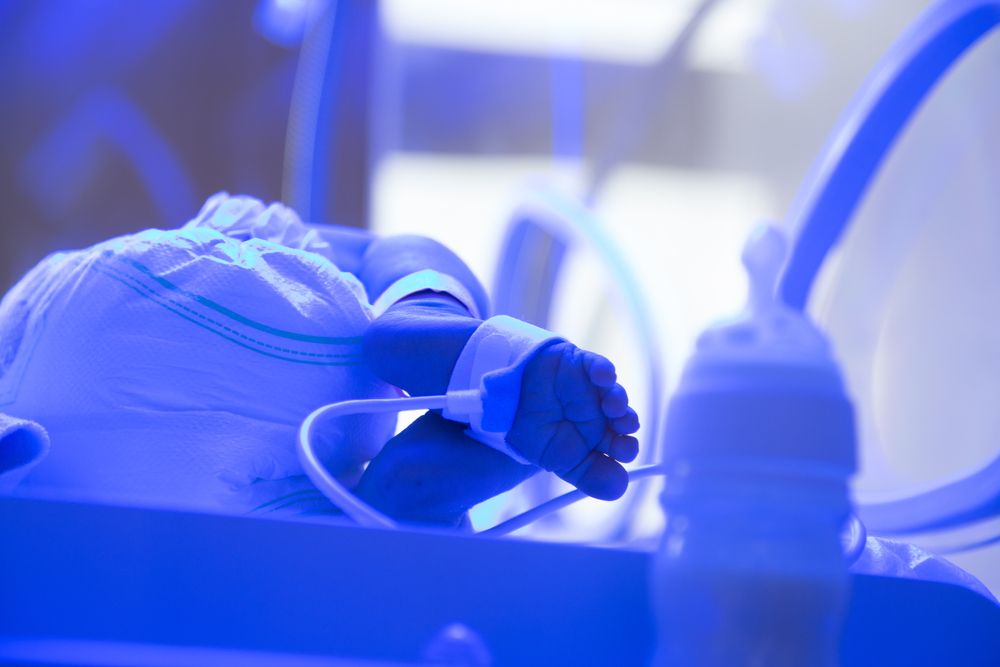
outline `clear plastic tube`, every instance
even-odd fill
[[[578,490],[573,490],[543,503],[533,508],[511,518],[491,528],[480,531],[482,534],[499,536],[508,534],[528,525],[551,513],[584,499],[589,496]],[[629,483],[642,479],[665,474],[661,465],[648,465],[629,471]]]
[[[313,429],[321,419],[364,413],[378,413],[425,409],[442,409],[451,403],[468,401],[470,392],[465,391],[452,394],[384,399],[350,400],[323,406],[310,413],[301,424],[298,436],[298,454],[301,465],[309,478],[331,502],[361,526],[390,529],[401,528],[397,523],[358,498],[326,470],[316,455],[312,445]],[[549,514],[588,497],[582,491],[574,490],[552,499],[479,533],[490,536],[503,536],[522,528]],[[866,536],[864,525],[853,515],[845,537],[845,555],[851,563],[863,552]],[[629,483],[666,474],[661,465],[647,465],[629,471]]]
[[[786,304],[798,309],[805,308],[815,278],[826,257],[838,242],[877,171],[898,137],[930,92],[955,63],[980,39],[1000,24],[1000,0],[943,0],[926,10],[884,56],[847,109],[800,189],[789,215],[799,234],[782,277],[779,291]]]
[[[969,48],[1000,25],[1000,0],[941,0],[926,10],[884,56],[852,102],[800,190],[790,215],[799,233],[778,287],[782,299],[792,308],[805,309],[819,269],[848,226],[854,212],[888,152],[932,89]],[[1000,455],[982,469],[968,477],[909,498],[862,506],[859,510],[871,529],[880,534],[910,533],[962,525],[1000,511]]]
[[[327,471],[315,454],[312,436],[315,425],[320,419],[364,413],[397,412],[418,409],[441,409],[449,402],[447,396],[428,396],[385,399],[351,400],[322,406],[309,414],[301,424],[298,435],[298,457],[303,468],[310,480],[328,499],[348,516],[360,525],[369,527],[398,528],[395,522],[359,499]]]

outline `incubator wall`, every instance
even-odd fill
[[[896,497],[963,475],[997,456],[1000,428],[992,407],[1000,393],[995,249],[999,229],[997,94],[991,82],[1000,52],[995,35],[972,52],[936,91],[888,160],[842,246],[821,276],[811,312],[829,330],[859,410],[862,468],[854,484],[855,498],[863,502]],[[745,287],[738,261],[740,244],[751,226],[764,219],[792,229],[784,214],[832,126],[877,60],[927,2],[762,1],[714,4],[683,57],[679,73],[646,110],[649,122],[593,198],[594,209],[639,276],[664,349],[667,390],[673,387],[696,333],[710,322],[739,308]],[[377,78],[377,117],[371,193],[374,229],[389,231],[429,230],[461,251],[488,281],[496,269],[496,248],[525,191],[542,186],[584,198],[591,166],[599,162],[615,122],[630,122],[629,107],[697,3],[648,4],[630,16],[608,16],[584,3],[580,12],[552,21],[553,2],[514,12],[497,4],[481,14],[433,2],[419,18],[405,0],[382,6]],[[644,404],[644,358],[621,294],[597,253],[581,243],[567,255],[556,289],[551,327],[614,357],[638,404]],[[532,537],[596,536],[596,526],[619,520],[609,508],[590,501],[565,511],[559,530],[540,528]],[[948,556],[1000,591],[996,547]],[[634,520],[632,539],[655,535],[662,524],[651,492]],[[930,548],[943,548],[990,526],[979,525],[958,534],[907,537]],[[635,48],[615,49],[587,34],[594,20]],[[444,90],[456,92],[459,106],[445,102]]]
[[[663,395],[673,389],[696,334],[712,321],[741,307],[746,286],[738,257],[747,232],[763,219],[791,229],[785,212],[834,123],[878,58],[927,3],[922,0],[631,0],[627,11],[611,0],[541,1],[384,0],[380,3],[345,3],[372,13],[371,40],[359,62],[371,64],[370,76],[336,92],[363,115],[335,128],[350,139],[344,154],[363,157],[352,176],[327,185],[351,201],[312,222],[366,226],[379,233],[414,232],[436,237],[455,249],[489,286],[496,278],[502,237],[531,192],[550,191],[588,204],[638,280],[663,353]],[[221,188],[279,200],[283,195],[288,127],[303,38],[331,5],[323,2],[200,3],[185,1],[127,3],[104,0],[86,6],[54,2],[0,2],[0,84],[6,94],[0,117],[0,291],[47,253],[151,226],[174,227],[196,212],[198,202]],[[831,335],[859,411],[862,467],[853,492],[862,501],[894,497],[961,475],[1000,453],[1000,302],[995,298],[1000,244],[1000,92],[994,84],[1000,60],[1000,37],[993,35],[973,50],[931,97],[887,162],[840,248],[822,274],[811,311]],[[547,326],[613,359],[635,405],[647,404],[649,359],[620,284],[600,250],[580,239],[565,256]],[[594,540],[625,521],[618,538],[630,544],[649,543],[662,527],[655,482],[631,493],[636,505],[584,502],[524,533],[533,539]],[[486,524],[566,488],[554,482],[514,492],[481,509],[476,519]],[[1000,546],[950,556],[1000,594]],[[919,544],[943,549],[991,527],[975,526],[959,533],[908,536]],[[268,12],[300,5],[304,24],[267,25]],[[639,431],[646,444],[658,434]]]
[[[1000,276],[995,251],[1000,245],[1000,199],[997,188],[1000,98],[995,86],[985,85],[1000,65],[1000,40],[987,38],[961,61],[918,114],[887,161],[835,256],[820,276],[813,311],[836,342],[860,414],[862,469],[855,483],[855,497],[865,503],[908,495],[967,475],[997,458],[1000,426],[994,406],[1000,394],[1000,307],[993,295]],[[906,538],[931,550],[944,551],[955,562],[979,575],[994,591],[1000,586],[999,551],[996,545],[960,553],[948,553],[950,547],[996,530],[995,519],[963,529],[934,535],[911,535]]]

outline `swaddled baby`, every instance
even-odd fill
[[[486,385],[500,399],[487,424],[464,423],[460,416],[429,412],[393,438],[394,418],[366,415],[324,423],[316,444],[322,463],[365,501],[401,522],[457,526],[471,506],[512,487],[544,467],[593,496],[612,500],[623,493],[628,479],[620,463],[636,458],[638,421],[609,361],[548,333],[507,318],[480,319],[487,309],[485,293],[464,264],[444,247],[421,237],[370,238],[334,232],[329,243],[284,206],[220,194],[210,199],[196,218],[177,231],[149,230],[44,259],[0,301],[0,492],[25,490],[82,500],[255,513],[332,514],[337,512],[303,474],[294,450],[300,420],[319,405],[350,399],[428,394]],[[970,575],[911,546],[871,540],[855,571],[951,581],[990,594]],[[500,362],[488,349],[503,348]]]
[[[286,207],[224,196],[211,199],[196,218],[177,231],[150,230],[110,240],[81,251],[55,254],[38,265],[4,298],[1,314],[6,364],[0,379],[0,411],[39,422],[51,433],[52,450],[22,484],[94,499],[244,510],[303,487],[300,468],[289,442],[303,416],[323,402],[394,395],[393,389],[366,369],[360,344],[371,318],[363,287],[353,275],[337,270],[327,246]],[[392,433],[392,421],[382,418],[357,419],[341,443],[362,461],[373,456]]]
[[[43,490],[78,499],[234,511],[328,512],[333,510],[304,476],[294,450],[296,432],[303,417],[320,405],[341,400],[396,396],[400,387],[411,393],[443,393],[458,366],[468,376],[479,338],[508,335],[501,317],[484,323],[478,317],[486,307],[482,289],[461,262],[440,245],[415,237],[364,243],[353,257],[324,240],[285,206],[221,194],[210,199],[197,217],[178,230],[149,230],[46,258],[17,284],[0,302],[0,412],[41,423],[52,442],[47,455],[19,466],[20,488]],[[549,335],[523,343],[507,369],[492,369],[511,386],[509,427],[498,445],[470,427],[431,413],[392,440],[393,417],[359,416],[323,426],[318,450],[333,471],[374,505],[400,518],[454,524],[468,507],[523,480],[541,465],[598,497],[618,497],[627,481],[619,463],[635,457],[637,420],[609,362]],[[340,261],[351,264],[357,275],[339,270]],[[362,465],[383,452],[362,477]],[[474,387],[481,375],[463,379]]]

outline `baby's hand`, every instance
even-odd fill
[[[600,355],[582,350],[566,341],[543,348],[528,361],[522,379],[520,400],[512,426],[505,440],[526,459],[552,472],[591,496],[610,501],[621,496],[627,488],[628,474],[620,463],[633,461],[638,453],[638,440],[632,436],[639,428],[638,417],[629,406],[625,389],[617,382],[613,363]]]

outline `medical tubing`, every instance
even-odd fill
[[[298,435],[298,457],[305,472],[314,485],[336,506],[357,523],[367,527],[398,528],[395,522],[359,499],[330,474],[316,456],[312,442],[313,430],[317,420],[361,413],[396,412],[419,409],[440,409],[448,404],[448,396],[422,396],[384,399],[349,400],[323,406],[310,413],[301,424]]]
[[[546,515],[564,508],[589,497],[577,489],[556,497],[490,528],[479,532],[484,535],[497,536],[507,535],[536,521]],[[849,564],[855,562],[864,551],[867,537],[867,529],[856,513],[852,513],[848,520],[848,531],[845,546],[844,557]],[[665,469],[662,464],[642,466],[629,471],[629,484],[652,477],[665,476]]]
[[[480,531],[480,534],[493,536],[506,535],[530,524],[546,515],[589,497],[581,491],[573,490],[549,500],[533,508],[515,516],[491,528]],[[666,474],[662,465],[647,465],[629,471],[629,483],[642,479]]]
[[[318,220],[321,212],[316,205],[318,195],[316,190],[328,184],[325,146],[330,130],[330,111],[333,106],[335,72],[331,57],[337,24],[341,19],[338,15],[338,2],[331,2],[306,36],[300,54],[295,76],[287,126],[283,168],[282,199],[307,220]]]
[[[937,554],[947,556],[985,548],[1000,543],[1000,533],[975,540],[969,540],[956,544],[943,547],[934,547],[933,552]]]
[[[779,285],[779,295],[790,307],[805,309],[818,270],[843,234],[859,202],[893,143],[931,90],[968,49],[1000,23],[1000,0],[944,0],[928,8],[882,58],[847,110],[799,192],[790,215],[799,232]],[[948,527],[974,520],[1000,509],[1000,456],[976,474],[925,493],[895,501],[861,506],[859,510],[872,531],[883,534],[906,533]]]
[[[925,11],[883,57],[852,102],[799,191],[791,211],[790,221],[796,225],[798,237],[780,282],[779,293],[788,306],[805,309],[816,276],[826,257],[839,240],[872,179],[897,138],[937,82],[966,51],[1000,22],[1000,0],[943,0]]]
[[[467,412],[481,406],[481,393],[476,390],[463,390],[441,395],[378,399],[351,400],[325,405],[311,412],[301,424],[298,436],[298,454],[301,465],[309,478],[330,501],[361,526],[394,529],[399,529],[398,524],[359,499],[330,474],[318,459],[312,446],[312,432],[317,420],[361,413],[378,413],[425,409],[442,409],[446,407]],[[589,497],[579,490],[573,490],[478,533],[483,535],[496,536],[506,535],[564,507]],[[851,540],[845,552],[849,562],[856,560],[863,551],[866,537],[865,526],[856,516],[852,515]],[[666,474],[663,465],[647,465],[629,471],[629,483]]]
[[[380,399],[351,400],[325,405],[315,410],[304,419],[299,428],[297,454],[304,471],[317,488],[336,506],[357,523],[365,527],[398,528],[398,524],[359,499],[327,471],[316,455],[312,443],[313,430],[318,420],[362,413],[377,413],[424,409],[441,409],[448,407],[454,411],[468,413],[482,408],[482,397],[478,390],[460,390],[441,395]],[[547,514],[587,497],[581,491],[573,491],[553,499],[481,533],[495,535],[503,535],[526,525]],[[630,471],[630,481],[663,473],[659,466],[651,465]]]
[[[872,529],[880,534],[904,534],[953,528],[971,523],[1000,513],[1000,455],[980,470],[962,479],[923,492],[916,495],[890,501],[863,504],[859,508],[861,515]]]

